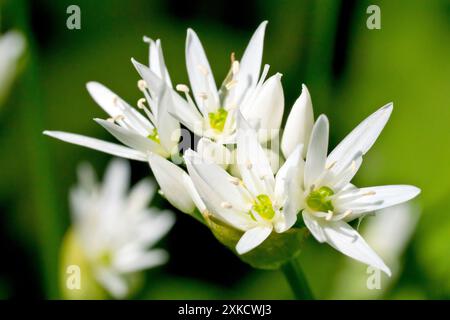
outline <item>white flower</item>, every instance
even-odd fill
[[[273,229],[279,234],[289,229],[296,222],[296,216],[301,204],[296,197],[291,197],[292,192],[297,189],[299,161],[301,160],[301,145],[294,151],[279,171],[275,177],[270,166],[269,161],[258,141],[256,132],[247,127],[239,129],[237,135],[237,160],[242,180],[232,176],[221,167],[213,162],[203,158],[197,153],[191,150],[186,151],[185,156],[188,171],[195,186],[209,213],[224,222],[239,230],[244,231],[243,235],[236,246],[236,251],[242,255],[260,245],[271,233]]]
[[[72,210],[74,234],[98,282],[115,298],[124,298],[129,292],[129,284],[127,278],[130,274],[165,263],[168,258],[167,252],[161,249],[151,249],[170,229],[174,222],[174,215],[168,211],[161,212],[147,207],[155,191],[155,186],[148,180],[142,180],[128,192],[130,169],[128,163],[123,160],[113,160],[108,167],[102,184],[98,184],[91,166],[87,165],[80,167],[79,176],[79,184],[70,192],[70,201]]]
[[[0,103],[6,95],[16,72],[17,62],[24,50],[25,46],[25,40],[22,34],[16,31],[10,31],[0,36]]]
[[[139,89],[143,92],[145,98],[141,98],[137,103],[138,107],[143,110],[145,116],[138,111],[110,90],[97,82],[88,82],[87,88],[92,97],[109,116],[108,120],[94,119],[126,147],[92,138],[70,133],[54,131],[47,131],[43,133],[61,140],[105,152],[117,156],[140,161],[147,161],[147,157],[150,152],[158,154],[164,157],[168,157],[178,151],[178,143],[180,136],[179,123],[166,111],[172,103],[172,96],[171,81],[165,65],[159,40],[155,42],[147,38],[143,38],[150,44],[149,56],[152,75],[151,82],[146,78],[138,82]]]
[[[281,83],[281,74],[277,73],[265,81],[270,66],[266,65],[260,77],[260,68],[262,59],[264,35],[267,22],[265,20],[257,29],[251,39],[240,61],[236,60],[233,53],[230,70],[219,90],[217,87],[207,58],[199,38],[192,29],[188,29],[186,43],[186,65],[194,99],[189,96],[189,88],[185,85],[178,85],[176,89],[185,93],[188,106],[178,103],[172,105],[171,113],[188,128],[199,136],[205,137],[223,144],[235,142],[236,128],[236,115],[239,110],[246,120],[256,127],[260,128],[260,139],[264,141],[271,139],[280,127],[284,108],[284,98]]]
[[[362,162],[362,157],[371,147],[387,122],[392,111],[392,104],[388,104],[370,116],[359,125],[327,156],[329,121],[324,115],[320,116],[314,125],[304,166],[303,195],[299,192],[297,196],[304,198],[303,220],[314,237],[321,243],[326,242],[339,251],[355,259],[384,271],[386,274],[390,275],[390,270],[372,249],[367,244],[357,231],[350,226],[348,222],[361,217],[368,213],[401,203],[410,200],[418,194],[421,190],[413,186],[398,185],[358,188],[350,183]]]

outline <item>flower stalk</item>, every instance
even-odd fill
[[[315,300],[306,278],[300,265],[298,259],[294,258],[283,265],[281,269],[285,276],[287,281],[289,284],[294,294],[296,300]]]

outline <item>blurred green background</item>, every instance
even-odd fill
[[[423,190],[412,206],[420,215],[417,227],[400,258],[401,266],[390,282],[383,276],[381,290],[375,292],[365,288],[366,266],[349,260],[326,245],[319,245],[309,238],[302,254],[301,262],[317,298],[366,298],[411,299],[450,298],[450,129],[450,0],[344,1],[335,0],[283,1],[251,1],[221,0],[169,1],[7,0],[1,2],[1,33],[13,28],[27,32],[28,46],[16,84],[0,110],[0,176],[0,298],[58,298],[58,251],[62,237],[70,222],[66,193],[75,181],[76,165],[83,160],[91,161],[101,173],[110,157],[105,154],[52,140],[40,134],[44,129],[65,130],[114,141],[92,118],[106,116],[85,91],[85,82],[92,80],[102,82],[132,104],[141,96],[135,85],[138,77],[129,59],[134,57],[143,62],[147,62],[148,46],[141,41],[143,35],[161,39],[168,68],[174,83],[188,83],[184,61],[184,42],[187,27],[193,27],[200,36],[218,83],[226,75],[231,51],[241,55],[253,31],[262,20],[269,20],[263,62],[271,65],[270,74],[281,71],[286,101],[285,117],[305,82],[310,90],[316,116],[325,112],[331,121],[331,145],[335,144],[361,120],[387,102],[394,101],[394,112],[379,140],[368,154],[355,182],[362,186],[389,184],[414,184]],[[161,245],[170,251],[171,259],[167,265],[148,272],[146,286],[134,297],[149,299],[177,298],[181,299],[216,298],[290,299],[293,295],[281,272],[254,271],[218,243],[208,230],[188,216],[178,213],[176,225]],[[81,9],[81,30],[66,29],[66,7],[76,3]],[[381,30],[368,30],[366,8],[373,3],[381,8]],[[147,164],[133,162],[133,181],[150,173]],[[156,198],[155,205],[167,206],[161,198]],[[349,270],[363,277],[358,279],[348,275]]]

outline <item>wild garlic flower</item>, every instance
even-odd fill
[[[115,298],[124,298],[130,293],[129,277],[136,272],[163,264],[167,261],[168,255],[165,250],[152,248],[170,229],[174,222],[174,216],[171,212],[148,208],[149,203],[155,192],[155,185],[149,180],[145,179],[139,182],[128,192],[130,176],[130,168],[127,162],[123,160],[112,160],[107,169],[103,183],[97,183],[92,167],[86,164],[79,169],[79,184],[70,192],[70,202],[72,210],[72,226],[74,237],[88,263],[89,267],[98,283]]]
[[[298,171],[304,173],[298,177],[304,189],[295,196],[303,199],[304,203],[302,216],[305,224],[315,238],[321,243],[326,242],[342,253],[359,261],[380,269],[390,276],[390,270],[372,249],[368,245],[356,230],[347,223],[369,213],[407,201],[418,195],[420,191],[417,187],[405,185],[396,185],[358,188],[350,183],[362,163],[362,157],[372,146],[388,120],[392,111],[392,104],[388,104],[370,116],[359,125],[327,156],[329,127],[327,116],[320,115],[313,128],[305,163],[300,162],[301,166]]]
[[[244,232],[236,246],[236,251],[240,254],[246,253],[261,244],[274,230],[278,233],[286,232],[295,223],[300,204],[297,198],[290,196],[298,187],[293,179],[296,175],[292,172],[299,167],[298,163],[301,159],[301,147],[299,146],[291,155],[275,176],[271,168],[267,157],[257,138],[257,133],[247,126],[244,128],[240,128],[237,133],[237,159],[242,180],[232,176],[217,164],[202,157],[194,151],[190,150],[186,151],[185,158],[189,174],[198,192],[206,207],[206,215],[210,214],[233,227]]]
[[[138,80],[138,88],[143,92],[144,98],[139,99],[136,106],[144,112],[142,114],[113,92],[98,82],[88,82],[87,90],[100,107],[110,116],[107,120],[95,119],[95,121],[103,127],[125,146],[120,145],[76,134],[56,131],[47,131],[43,133],[55,138],[111,154],[117,156],[134,160],[147,161],[148,153],[154,153],[166,158],[173,154],[178,152],[178,143],[180,136],[179,123],[167,111],[171,103],[171,81],[163,57],[160,41],[153,41],[145,37],[144,40],[149,43],[149,68],[154,76],[151,82],[143,80]]]
[[[265,66],[260,76],[260,69],[263,51],[264,35],[267,22],[263,21],[257,29],[251,39],[240,61],[235,58],[234,54],[231,55],[231,69],[219,89],[218,89],[209,63],[202,45],[197,35],[192,29],[188,29],[186,43],[186,65],[193,96],[193,100],[190,95],[188,86],[183,84],[176,86],[177,90],[185,94],[188,106],[173,103],[171,112],[177,119],[193,132],[202,137],[206,137],[221,144],[235,143],[237,125],[236,120],[237,112],[240,111],[248,122],[260,129],[260,139],[266,141],[273,137],[272,131],[278,131],[280,126],[284,109],[284,98],[281,83],[281,74],[277,73],[265,81],[270,66]]]

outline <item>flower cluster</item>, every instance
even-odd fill
[[[165,64],[160,41],[143,38],[149,45],[149,64],[145,65],[131,59],[141,78],[137,85],[143,96],[134,108],[114,93],[99,83],[88,83],[87,88],[92,97],[108,114],[109,119],[94,119],[125,146],[65,132],[45,131],[47,135],[72,143],[99,150],[119,157],[148,162],[164,196],[173,206],[186,213],[194,215],[215,231],[218,224],[232,230],[236,241],[231,241],[233,249],[243,258],[269,242],[276,247],[280,247],[280,235],[289,235],[306,227],[317,241],[327,243],[347,256],[390,273],[389,269],[352,226],[350,222],[377,210],[410,200],[421,191],[414,186],[400,185],[359,188],[350,183],[361,165],[363,157],[375,142],[389,118],[393,108],[390,103],[368,117],[340,142],[332,152],[328,153],[329,122],[326,116],[320,115],[315,122],[310,94],[304,84],[300,96],[292,107],[285,126],[281,127],[284,110],[284,98],[280,72],[268,77],[269,65],[261,67],[265,29],[267,22],[263,22],[256,30],[239,61],[232,53],[230,69],[221,86],[217,86],[201,42],[193,30],[187,31],[185,56],[190,85],[180,84],[173,86]],[[197,145],[186,150],[180,145],[181,125],[200,138]],[[272,246],[267,255],[274,253]],[[280,151],[272,146],[280,146]]]

